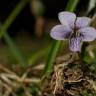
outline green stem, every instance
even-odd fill
[[[59,49],[61,44],[61,41],[54,41],[50,51],[48,57],[45,67],[43,72],[44,72],[45,75],[48,75],[51,71],[52,66],[53,68],[53,64]]]
[[[96,12],[92,18],[92,22],[91,20],[90,26],[94,27],[95,29],[96,27]]]
[[[59,50],[61,45],[61,41],[54,41],[51,49],[46,63],[45,67],[43,71],[43,74],[47,76],[48,75],[50,75],[51,70],[53,66],[54,62]],[[66,8],[66,11],[71,11],[72,13],[75,9],[79,1],[80,0],[69,0],[68,4]]]
[[[21,0],[20,2],[15,8],[7,19],[2,26],[0,36],[0,40],[4,34],[9,27],[12,23],[14,20],[18,15],[24,7],[29,0]]]
[[[68,11],[72,12],[76,10],[75,9],[79,1],[80,0],[69,0],[68,4],[65,10]]]
[[[16,18],[21,11],[29,0],[20,0],[19,4],[18,4],[12,12],[4,23],[5,24],[1,24],[1,28],[0,32],[1,30],[0,35],[0,40],[4,35],[4,39],[10,50],[15,57],[18,61],[18,63],[19,61],[22,67],[23,67],[27,65],[27,62],[24,58],[22,54],[21,54],[19,49],[17,48],[12,40],[6,32],[7,32],[7,30],[12,23]]]

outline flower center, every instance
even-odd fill
[[[76,26],[76,21],[74,22],[74,28],[72,28],[73,31],[72,31],[72,33],[70,34],[70,40],[71,38],[81,38],[81,41],[83,37],[83,34],[80,33],[78,30],[81,29],[79,27]],[[77,19],[76,19],[77,20]]]
[[[75,26],[73,30],[75,31],[73,32],[78,32],[79,28]]]
[[[79,38],[77,37],[81,38],[81,41],[83,37],[83,33],[82,35],[79,31],[78,32],[79,28],[75,26],[71,34],[70,35],[70,39],[73,38]]]

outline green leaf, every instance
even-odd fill
[[[88,7],[88,11],[86,12],[90,12],[95,6],[96,2],[96,0],[90,0],[89,3]]]
[[[23,55],[14,43],[7,33],[4,34],[4,39],[9,49],[12,53],[13,55],[21,66],[23,67],[27,66],[27,62]]]

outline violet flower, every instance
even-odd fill
[[[51,33],[50,32],[51,37],[57,40],[64,40],[69,39],[69,49],[74,52],[79,52],[81,51],[81,47],[82,41],[89,41],[87,42],[92,41],[96,38],[96,29],[92,28],[94,27],[89,27],[89,25],[91,21],[91,19],[87,17],[75,17],[77,16],[73,13],[69,12],[64,11],[66,12],[60,12],[58,16],[61,23],[61,25],[56,25],[56,26],[52,28]]]

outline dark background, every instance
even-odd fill
[[[31,11],[30,4],[29,2],[17,17],[15,20],[8,29],[8,34],[9,32],[10,36],[15,36],[18,31],[25,30],[32,34],[33,36],[34,32],[34,27],[35,21],[34,17],[35,18],[32,13]],[[44,14],[42,14],[43,17],[47,19],[57,19],[58,15],[59,12],[64,10],[68,1],[69,0],[41,0],[44,6],[45,10]],[[19,2],[21,0],[0,0],[0,20],[3,24],[4,22],[10,14],[15,7]],[[82,11],[86,10],[88,3],[89,0],[80,0],[80,1],[77,8],[79,10],[74,11],[78,14],[80,13],[80,9]]]

